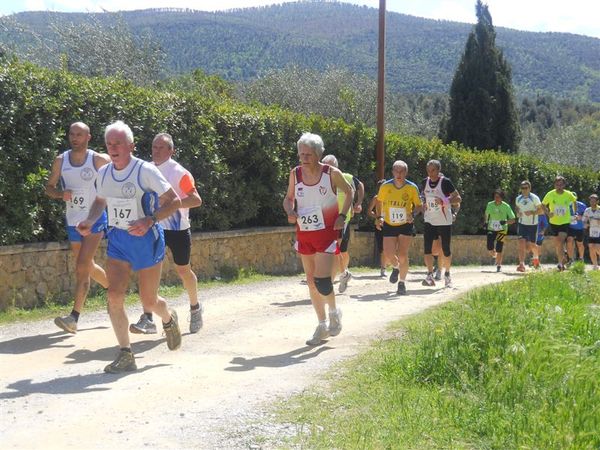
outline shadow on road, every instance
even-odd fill
[[[63,331],[57,331],[53,333],[16,338],[8,341],[0,342],[0,353],[7,354],[22,354],[50,348],[65,348],[72,347],[75,345],[71,343],[61,345],[65,340],[75,336],[75,335],[67,333]],[[107,326],[99,326],[99,327],[83,329],[78,331],[78,333],[93,330],[107,329]]]
[[[74,364],[85,363],[93,361],[113,361],[117,352],[116,347],[113,346],[95,350],[83,349],[78,349],[66,356],[67,360],[64,364]],[[132,351],[136,356],[152,349],[166,342],[165,337],[160,339],[152,340],[146,340],[132,343]]]
[[[265,356],[248,359],[244,357],[235,357],[229,362],[236,365],[223,369],[227,371],[242,372],[252,370],[258,367],[284,367],[302,363],[306,360],[316,357],[323,352],[332,349],[332,347],[324,346],[317,347],[309,346],[305,346],[298,349],[282,354]]]
[[[168,364],[158,364],[146,366],[136,371],[122,374],[114,374],[96,373],[84,375],[79,375],[55,379],[38,383],[33,382],[29,379],[18,381],[7,385],[6,388],[14,390],[16,392],[4,392],[0,393],[0,399],[9,399],[23,397],[29,395],[38,393],[45,394],[79,394],[91,392],[110,390],[110,387],[102,386],[116,381],[125,376],[137,374],[152,369],[160,367],[168,366]]]
[[[287,302],[276,302],[269,304],[273,306],[286,307],[291,307],[302,306],[311,305],[311,300],[309,299],[305,299],[307,300],[299,300]]]

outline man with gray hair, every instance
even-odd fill
[[[426,286],[434,286],[432,246],[435,240],[440,238],[442,250],[441,265],[445,270],[445,287],[452,287],[450,270],[452,261],[451,254],[451,243],[452,225],[460,208],[461,197],[450,179],[441,174],[441,164],[439,160],[431,159],[426,166],[427,176],[422,183],[422,192],[424,207],[424,258],[428,273],[422,284]]]
[[[133,156],[135,145],[132,131],[124,122],[118,121],[105,128],[105,143],[112,162],[99,170],[96,196],[87,218],[77,225],[78,231],[84,236],[91,233],[93,225],[107,207],[109,224],[106,271],[109,283],[108,296],[108,311],[120,349],[117,358],[103,370],[108,373],[120,373],[136,370],[137,366],[131,348],[128,330],[129,321],[124,306],[125,297],[132,271],[137,272],[140,299],[145,309],[159,315],[162,320],[168,348],[175,351],[182,344],[176,311],[168,309],[166,301],[158,295],[162,263],[165,248],[163,231],[158,222],[170,216],[181,207],[181,201],[169,183],[155,166]]]
[[[343,176],[353,189],[353,203],[346,217],[344,224],[344,228],[340,231],[340,235],[338,239],[338,244],[340,248],[339,263],[340,278],[339,281],[339,293],[345,293],[349,281],[352,277],[352,273],[348,270],[349,262],[349,256],[348,249],[350,238],[350,228],[349,223],[353,216],[353,212],[359,214],[362,210],[362,203],[364,199],[364,184],[357,178],[351,174],[342,172]],[[334,155],[330,154],[325,156],[322,160],[322,164],[327,164],[338,169],[338,160]],[[339,209],[343,206],[345,199],[345,194],[342,190],[337,193]],[[357,199],[354,203],[354,196],[355,192]]]
[[[191,267],[191,225],[189,217],[189,209],[201,206],[202,200],[196,189],[194,178],[190,172],[172,158],[175,151],[172,136],[166,133],[160,133],[155,136],[152,145],[152,161],[164,176],[181,199],[181,208],[168,217],[159,222],[164,229],[165,245],[171,250],[177,274],[181,279],[188,294],[190,305],[190,333],[197,333],[203,325],[202,314],[203,309],[201,304],[198,300],[197,285],[197,278]],[[130,325],[129,330],[133,333],[152,334],[157,332],[157,327],[153,320],[153,312],[144,310],[137,323]]]

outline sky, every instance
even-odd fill
[[[499,26],[528,31],[553,32],[567,32],[600,38],[600,0],[483,0],[488,4],[495,26]],[[284,3],[285,0],[276,1],[254,0],[129,0],[125,2],[121,0],[1,0],[0,5],[0,16],[23,11],[99,12],[103,10],[112,11],[168,7],[186,8],[209,11]],[[422,17],[470,23],[475,23],[475,0],[386,0],[386,10]],[[379,0],[361,1],[343,0],[345,2],[379,8]]]

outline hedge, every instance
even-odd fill
[[[153,135],[165,131],[173,135],[178,153],[176,158],[195,175],[204,206],[191,212],[193,230],[222,230],[247,227],[283,225],[287,223],[281,205],[290,168],[297,163],[295,143],[302,132],[309,131],[321,134],[326,146],[326,152],[336,154],[343,170],[357,175],[365,184],[368,201],[375,188],[375,131],[360,124],[350,124],[317,116],[306,117],[277,108],[241,104],[225,99],[221,101],[208,100],[192,93],[170,92],[137,87],[127,80],[108,78],[86,78],[63,71],[51,71],[14,60],[2,60],[0,71],[0,226],[0,245],[39,241],[64,240],[63,205],[44,196],[44,187],[53,158],[68,147],[66,136],[70,123],[83,120],[92,130],[91,148],[103,151],[103,129],[112,121],[120,119],[129,124],[135,133],[137,155],[149,160]],[[388,134],[386,138],[386,173],[391,173],[391,165],[395,159],[404,159],[409,165],[409,178],[418,181],[423,177],[427,160],[434,158],[442,160],[444,173],[452,178],[464,199],[462,211],[456,224],[456,232],[471,234],[480,231],[481,216],[494,188],[503,187],[512,201],[523,178],[531,179],[535,192],[542,193],[552,188],[552,181],[557,172],[565,175],[575,191],[585,196],[598,190],[599,175],[583,168],[563,167],[544,163],[529,157],[510,156],[493,152],[472,152],[456,144],[445,145],[438,140],[427,140],[416,137]],[[362,216],[361,225],[368,226],[370,222]]]

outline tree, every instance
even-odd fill
[[[495,149],[507,152],[517,152],[520,139],[520,128],[513,93],[511,67],[495,44],[496,36],[488,6],[478,0],[476,6],[477,23],[468,38],[462,58],[453,79],[450,91],[450,114],[445,126],[445,142],[457,141],[469,147],[480,149]]]

